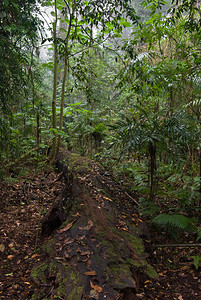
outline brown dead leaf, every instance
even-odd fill
[[[90,219],[87,224],[87,226],[83,226],[82,228],[82,226],[78,228],[81,230],[89,230],[93,227],[93,223]]]
[[[85,256],[85,255],[89,255],[91,253],[88,251],[84,252],[84,251],[80,253],[80,255]]]
[[[66,245],[70,244],[74,242],[74,240],[70,240],[68,237],[64,242],[65,246]]]
[[[72,258],[71,257],[67,252],[64,252],[64,256],[68,259]]]
[[[35,254],[31,256],[32,259],[38,256],[38,254]]]
[[[99,285],[95,285],[91,282],[93,281],[90,281],[91,288],[95,290],[99,293],[103,292],[102,291],[102,287],[98,286]]]
[[[9,255],[8,254],[7,259],[11,259],[10,260],[14,258],[14,255]]]
[[[85,272],[84,275],[95,276],[97,275],[95,271],[87,271],[89,272]]]
[[[103,198],[111,202],[113,202],[110,198],[103,196]]]
[[[79,212],[78,212],[74,215],[73,216],[75,217],[80,216]]]
[[[93,227],[93,223],[90,219],[87,224],[87,230],[89,230]]]
[[[59,233],[62,233],[69,230],[72,226],[74,222],[72,222],[70,223],[66,226],[60,230],[59,229]]]
[[[5,251],[5,245],[4,244],[0,244],[0,251],[3,252]]]

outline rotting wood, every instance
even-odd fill
[[[116,182],[112,184],[112,189],[110,192],[111,179],[106,182],[100,166],[89,159],[65,152],[59,158],[59,172],[63,171],[66,184],[67,201],[55,203],[48,213],[44,218],[45,222],[43,227],[49,236],[47,243],[43,248],[47,254],[47,261],[36,267],[32,272],[32,276],[37,285],[35,297],[51,297],[53,292],[57,295],[64,299],[83,299],[89,297],[94,294],[98,300],[105,299],[105,295],[109,299],[136,299],[136,295],[140,290],[140,286],[144,284],[146,278],[155,278],[157,275],[155,271],[147,261],[142,240],[139,237],[140,233],[139,228],[135,227],[131,219],[122,217],[121,212],[118,207],[119,203],[124,207],[129,201],[129,213],[131,206],[136,213],[132,198],[128,197],[127,192],[122,193],[120,199],[119,188]],[[55,210],[63,217],[60,220],[62,224],[56,232],[52,226],[54,222]],[[41,288],[41,284],[48,283],[48,278],[52,278],[54,287],[50,294],[47,288]],[[62,214],[62,207],[65,211],[65,219]],[[117,226],[120,222],[125,225],[122,227]],[[107,201],[108,198],[113,201]],[[65,200],[65,192],[63,197]]]

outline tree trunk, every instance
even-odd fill
[[[154,201],[156,185],[155,179],[156,163],[156,145],[153,145],[150,141],[149,147],[150,163],[150,201]]]
[[[39,109],[37,112],[37,146],[39,150],[40,142],[40,118]]]
[[[199,207],[201,206],[201,150],[199,150],[199,157],[200,171],[200,186],[199,190],[200,194]]]
[[[65,91],[65,87],[68,70],[68,54],[69,56],[68,49],[69,51],[68,47],[69,39],[72,25],[72,21],[74,16],[74,12],[76,7],[76,3],[73,2],[72,5],[72,11],[70,15],[68,30],[65,42],[65,49],[64,68],[64,72],[62,84],[62,90],[60,108],[60,121],[59,130],[62,131],[63,127],[63,117],[64,103]],[[61,135],[59,135],[57,145],[56,155],[58,154],[61,142]]]
[[[51,150],[49,158],[49,160],[51,164],[55,162],[56,156],[57,136],[57,135],[56,131],[57,127],[56,108],[56,104],[57,88],[57,78],[58,74],[57,72],[58,60],[58,56],[57,37],[57,1],[55,0],[55,21],[53,25],[54,44],[54,74],[53,89],[52,108],[52,127],[54,130],[54,136]]]

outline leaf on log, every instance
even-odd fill
[[[62,233],[69,230],[72,226],[74,222],[72,222],[70,223],[66,226],[60,230],[59,229],[59,233]]]
[[[102,287],[98,286],[99,285],[95,285],[91,282],[93,281],[90,281],[91,288],[95,290],[99,293],[103,292],[102,291]]]
[[[84,275],[92,276],[96,276],[97,275],[95,271],[87,271],[89,272],[85,272]]]

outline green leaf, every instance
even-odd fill
[[[45,148],[49,146],[45,144],[44,144],[40,144],[40,148],[44,149]]]
[[[193,257],[193,262],[196,269],[197,271],[199,268],[201,260],[201,256],[199,255],[194,255],[196,256],[191,256],[192,259]]]
[[[199,227],[197,231],[197,237],[196,241],[200,240],[201,238],[201,227]]]
[[[55,12],[51,11],[51,14],[54,18],[56,16]]]
[[[6,7],[9,6],[9,1],[8,0],[4,0],[4,4]]]
[[[130,22],[124,20],[126,19],[122,18],[121,17],[120,24],[121,25],[124,27],[131,27],[132,26]]]
[[[108,28],[109,29],[113,29],[114,27],[114,25],[112,23],[108,22],[105,23]]]
[[[119,33],[116,33],[112,36],[115,37],[121,37],[123,36]]]
[[[66,29],[61,27],[61,28],[58,29],[61,31],[67,33],[67,30]]]
[[[75,103],[67,104],[70,106],[77,106],[81,104],[83,102],[79,102]]]
[[[52,69],[54,68],[54,66],[53,62],[47,62],[49,63],[44,63],[43,62],[42,67]]]

